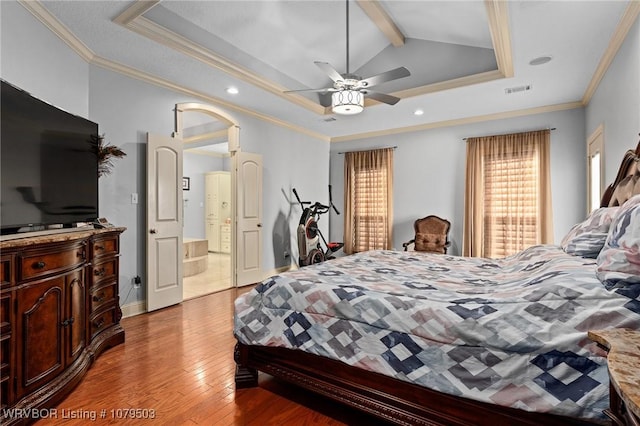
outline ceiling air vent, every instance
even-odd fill
[[[508,88],[505,89],[505,94],[508,94],[506,95],[517,93],[529,91],[532,89],[532,85],[528,84],[529,85],[525,85]]]

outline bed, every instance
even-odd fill
[[[271,277],[235,300],[234,333],[238,341],[235,351],[237,388],[257,386],[258,371],[267,373],[397,424],[415,425],[578,424],[607,424],[603,411],[609,404],[609,383],[604,350],[586,337],[589,329],[640,328],[640,269],[637,237],[640,221],[640,165],[640,142],[636,151],[627,151],[615,182],[606,190],[601,207],[570,231],[560,245],[537,245],[505,259],[468,258],[416,252],[374,251],[352,255]]]

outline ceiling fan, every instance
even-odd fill
[[[390,105],[395,105],[400,99],[400,98],[387,94],[369,90],[369,88],[382,83],[410,76],[410,72],[405,67],[401,67],[381,73],[365,79],[349,72],[349,0],[346,0],[346,72],[343,74],[338,73],[333,66],[326,62],[318,61],[313,62],[328,75],[334,83],[332,87],[316,89],[306,89],[285,91],[285,93],[306,92],[316,92],[322,94],[332,93],[331,100],[332,112],[339,114],[351,115],[362,112],[364,108],[364,96],[365,96]]]

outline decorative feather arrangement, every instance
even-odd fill
[[[95,138],[95,142],[98,158],[98,177],[105,175],[110,174],[114,165],[112,161],[126,156],[126,153],[118,147],[105,142],[105,136],[104,135],[99,135]]]

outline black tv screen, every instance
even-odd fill
[[[55,225],[69,227],[81,222],[92,222],[98,217],[98,163],[97,148],[98,124],[83,118],[66,112],[36,98],[6,82],[1,80],[0,139],[1,164],[0,175],[0,208],[1,214],[0,223],[2,234],[41,229]]]

